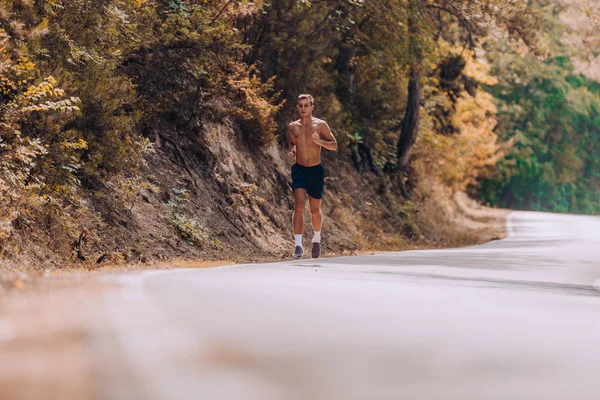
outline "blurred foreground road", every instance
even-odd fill
[[[449,250],[415,251],[258,265],[245,265],[210,269],[149,272],[115,278],[123,286],[104,298],[96,332],[92,337],[96,399],[199,399],[216,400],[325,399],[398,400],[439,399],[474,400],[507,399],[600,399],[600,290],[600,218],[520,212],[511,214],[508,223],[509,238],[480,246]]]

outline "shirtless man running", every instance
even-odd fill
[[[312,258],[319,258],[321,250],[320,242],[321,238],[322,215],[320,206],[324,185],[324,170],[321,164],[321,148],[333,151],[337,150],[337,142],[326,122],[312,116],[314,105],[313,97],[308,94],[300,94],[297,106],[300,119],[290,123],[288,128],[290,149],[289,154],[290,160],[295,162],[291,170],[292,181],[295,203],[295,209],[293,215],[293,227],[295,239],[295,245],[294,258],[301,258],[303,253],[302,238],[304,227],[304,211],[306,195],[308,194],[314,236],[312,240]]]

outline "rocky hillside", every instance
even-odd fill
[[[489,217],[472,222],[457,203],[455,194],[467,191],[476,196],[482,179],[495,175],[494,167],[508,149],[496,140],[496,106],[484,87],[496,84],[487,61],[474,46],[465,47],[464,27],[458,24],[480,11],[488,19],[497,18],[499,30],[516,29],[509,14],[521,10],[515,4],[495,16],[492,8],[460,9],[460,17],[418,9],[418,3],[378,2],[214,1],[75,0],[25,1],[0,3],[0,259],[14,266],[60,268],[69,265],[89,267],[177,259],[227,259],[239,262],[290,256],[292,203],[285,126],[295,115],[296,95],[311,92],[317,100],[316,116],[326,119],[340,143],[340,151],[323,155],[326,174],[323,239],[325,256],[363,251],[473,244],[499,235],[489,231]],[[441,36],[429,30],[431,24],[448,27]],[[483,42],[485,29],[476,32]]]
[[[78,221],[79,239],[61,247],[42,231],[25,233],[9,263],[59,268],[69,265],[79,265],[91,268],[128,263],[152,264],[161,261],[181,259],[230,260],[236,262],[285,259],[290,257],[292,249],[291,217],[293,202],[287,150],[277,142],[259,151],[249,148],[232,122],[206,125],[205,143],[210,152],[206,160],[193,159],[192,155],[163,141],[155,152],[148,156],[143,178],[150,183],[131,195],[128,208],[120,212],[104,209],[102,201],[90,199],[94,205],[94,214],[103,215],[102,219],[88,217]],[[387,187],[371,170],[360,174],[347,160],[349,149],[343,149],[338,153],[325,153],[323,160],[326,170],[326,189],[323,200],[324,227],[323,232],[324,256],[352,254],[359,251],[416,249],[427,247],[468,245],[503,237],[503,212],[483,209],[460,193],[453,198],[451,192],[440,185],[425,198],[410,201],[403,199],[398,189]],[[311,237],[310,216],[306,209],[306,245]]]

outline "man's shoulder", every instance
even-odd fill
[[[299,129],[301,126],[300,120],[296,120],[289,123],[288,128],[288,132],[289,130],[290,134],[298,135],[299,133]]]
[[[327,122],[325,120],[318,118],[314,118],[314,122],[319,126],[328,126]]]

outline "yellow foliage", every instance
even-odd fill
[[[232,78],[228,82],[231,88],[239,92],[241,100],[242,106],[233,111],[246,123],[247,132],[245,132],[260,143],[268,143],[274,140],[276,130],[275,115],[281,108],[282,104],[276,105],[271,104],[272,98],[267,97],[267,92],[271,89],[273,80],[270,80],[266,83],[262,83],[258,77],[252,77],[245,75],[236,79]]]
[[[133,8],[138,9],[148,1],[146,0],[133,0],[131,1]]]
[[[415,164],[421,176],[430,178],[455,190],[462,190],[471,185],[476,185],[478,180],[491,172],[493,167],[504,155],[505,149],[498,144],[494,129],[497,123],[497,110],[491,95],[477,87],[474,97],[463,89],[457,99],[452,99],[445,93],[432,88],[436,82],[431,78],[427,83],[432,86],[423,90],[437,93],[430,98],[438,104],[442,104],[443,109],[453,111],[450,120],[458,132],[450,135],[441,135],[434,131],[432,117],[424,112],[420,135],[415,146]],[[493,85],[497,83],[496,79],[490,75],[490,67],[484,59],[475,57],[475,53],[458,48],[443,42],[440,47],[442,54],[462,54],[465,60],[464,75],[478,82]]]
[[[496,85],[498,82],[497,78],[491,75],[491,66],[482,58],[474,58],[475,56],[474,52],[470,52],[472,53],[467,57],[467,60],[464,72],[465,76],[472,78],[483,84],[490,85],[488,86]]]
[[[7,33],[0,29],[0,92],[5,96],[3,106],[0,111],[0,146],[2,153],[0,160],[0,220],[0,253],[3,245],[11,238],[16,221],[26,222],[35,217],[37,212],[49,206],[49,213],[56,214],[62,212],[62,203],[56,199],[66,199],[72,202],[76,201],[76,179],[73,175],[78,166],[75,156],[76,152],[87,147],[87,143],[81,139],[55,144],[55,150],[47,144],[43,144],[42,139],[47,132],[41,130],[36,132],[35,138],[23,135],[21,131],[22,124],[32,124],[31,112],[66,111],[76,111],[79,101],[76,97],[64,98],[65,92],[57,87],[58,83],[54,76],[49,76],[39,84],[30,85],[29,81],[33,80],[38,72],[37,67],[22,50],[14,51],[10,46]],[[64,184],[49,185],[42,174],[35,172],[38,168],[45,169],[41,164],[45,156],[53,158],[53,168],[60,169],[65,176]],[[10,56],[19,55],[14,61]],[[60,152],[51,153],[60,147]]]
[[[497,120],[495,116],[497,111],[491,95],[478,89],[475,98],[464,92],[456,104],[456,112],[453,117],[453,123],[460,129],[460,134],[455,137],[445,158],[448,163],[444,176],[444,181],[454,188],[461,189],[476,183],[476,179],[482,175],[488,167],[492,167],[504,156],[497,142],[497,136],[494,130]]]
[[[77,140],[79,141],[73,142],[64,142],[62,145],[67,149],[77,150],[86,149],[88,148],[87,142],[82,139]]]

